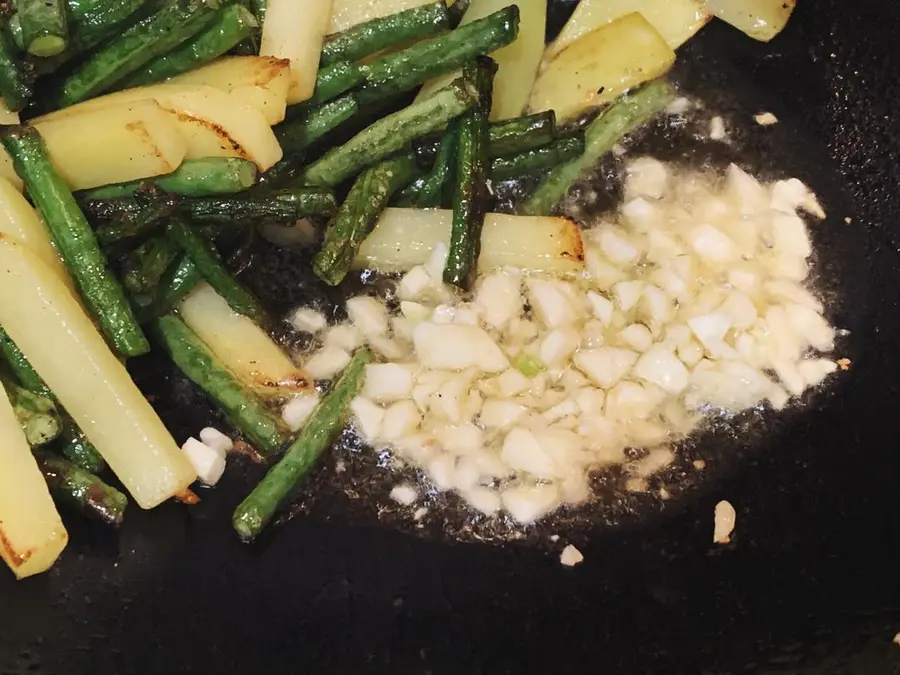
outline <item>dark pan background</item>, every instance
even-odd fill
[[[130,512],[126,527],[117,536],[68,518],[73,542],[50,574],[19,583],[0,573],[0,673],[121,675],[167,673],[686,673],[784,673],[842,675],[900,673],[900,647],[891,642],[900,629],[900,549],[896,524],[900,515],[900,362],[897,221],[900,211],[900,11],[891,0],[803,0],[786,32],[769,45],[757,44],[722,25],[710,25],[682,57],[692,63],[680,81],[732,118],[770,109],[782,120],[777,127],[735,132],[750,165],[798,175],[817,189],[832,217],[816,230],[822,285],[843,288],[831,319],[854,330],[845,346],[854,366],[831,393],[813,398],[804,411],[783,417],[753,452],[741,452],[728,468],[653,515],[650,503],[615,527],[580,528],[574,536],[587,559],[578,569],[564,569],[549,546],[460,543],[406,534],[362,514],[343,516],[341,494],[315,486],[315,506],[275,532],[262,546],[244,548],[229,531],[228,513],[246,488],[243,477],[230,474],[226,485],[191,510],[171,504],[151,513]],[[198,414],[184,385],[152,361],[138,373],[179,438],[196,429]],[[727,548],[710,545],[713,504],[728,498],[739,510],[737,540]],[[557,24],[569,3],[556,3]]]

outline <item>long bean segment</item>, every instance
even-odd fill
[[[276,190],[270,192],[254,191],[239,194],[182,199],[180,203],[182,210],[191,220],[201,222],[208,221],[242,223],[253,221],[270,221],[293,222],[304,217],[330,215],[336,211],[337,203],[333,193],[325,189],[316,187],[301,187]],[[136,199],[85,199],[81,203],[84,210],[89,216],[110,220],[124,217],[129,214],[138,215],[144,206]]]
[[[129,22],[133,22],[136,15],[149,4],[146,0],[69,0],[67,7],[69,39],[67,49],[58,56],[36,59],[31,64],[38,75],[54,72],[68,62],[92,49],[115,34],[125,29]],[[9,22],[11,27],[18,20],[14,15]]]
[[[30,100],[32,93],[30,84],[15,54],[15,49],[10,37],[4,31],[0,30],[0,95],[6,103],[10,110],[15,111],[22,110]]]
[[[204,0],[182,0],[164,5],[159,11],[147,18],[134,24],[118,37],[96,52],[63,81],[59,98],[60,107],[65,107],[103,93],[152,60],[166,53],[187,40],[209,25],[215,16],[215,10]]]
[[[461,115],[475,103],[475,90],[464,79],[460,78],[447,87],[437,92],[433,96],[377,121],[340,147],[332,149],[306,170],[305,177],[309,183],[334,187],[367,167],[402,149],[415,139],[443,127],[451,120]]]
[[[149,344],[134,316],[122,289],[108,268],[95,236],[68,187],[52,165],[40,134],[33,128],[19,126],[6,128],[2,136],[2,143],[13,158],[15,170],[23,179],[31,197],[43,217],[60,253],[76,282],[81,295],[109,340],[121,354],[129,357],[142,355],[150,350]]]
[[[397,53],[384,56],[362,66],[366,79],[366,83],[359,95],[361,105],[382,98],[387,95],[409,91],[428,80],[457,70],[475,57],[488,54],[513,42],[518,35],[519,17],[519,7],[513,4],[486,17],[472,22],[442,36],[423,41]]]
[[[193,230],[185,220],[178,218],[171,220],[166,232],[192,260],[203,277],[226,300],[233,310],[250,318],[258,323],[264,321],[264,313],[257,300],[249,291],[236,281],[224,266],[212,245]]]
[[[242,539],[250,540],[256,537],[271,519],[278,507],[301,480],[344,425],[348,417],[350,404],[364,385],[366,367],[372,360],[372,354],[366,347],[356,352],[342,375],[313,413],[298,437],[287,450],[281,460],[273,467],[245,500],[237,507],[232,520],[234,528]]]
[[[490,157],[500,157],[521,153],[550,144],[556,136],[556,119],[554,111],[545,111],[507,120],[491,122],[489,130],[490,144]]]
[[[223,55],[252,34],[260,26],[254,15],[240,3],[219,8],[211,24],[194,36],[167,53],[155,59],[127,78],[121,84],[122,88],[141,86],[160,82],[206,64]]]
[[[440,208],[443,204],[449,181],[454,170],[458,143],[458,127],[456,123],[451,123],[443,137],[436,154],[432,168],[427,175],[417,179],[402,191],[398,200],[398,206],[425,209]]]
[[[364,22],[328,37],[321,52],[321,64],[327,65],[340,61],[354,62],[376,53],[384,49],[410,41],[440,34],[450,28],[448,11],[444,0],[416,7],[383,17]]]
[[[123,493],[105,483],[94,474],[65,459],[44,450],[35,450],[34,456],[54,498],[87,516],[98,520],[113,527],[118,527],[122,522],[127,504],[127,498]]]
[[[183,254],[166,271],[160,279],[150,304],[141,312],[140,317],[142,323],[146,323],[159,318],[175,310],[181,301],[203,280],[203,276],[189,256]]]
[[[360,109],[353,95],[347,95],[314,108],[295,118],[280,124],[273,129],[281,147],[287,153],[295,153],[305,149],[324,137],[328,133],[356,115]]]
[[[547,146],[530,150],[511,156],[494,158],[491,162],[490,176],[492,180],[499,181],[514,179],[527,175],[551,170],[556,167],[582,156],[585,148],[585,142],[583,137],[579,135],[561,139]]]
[[[63,427],[58,444],[59,451],[80,467],[96,473],[106,467],[106,463],[93,445],[68,415],[63,414]],[[64,413],[43,380],[30,364],[25,356],[4,330],[0,327],[0,354],[12,373],[25,388],[37,395],[49,398],[55,401],[60,412]]]
[[[497,68],[496,63],[487,57],[481,57],[474,63],[466,66],[464,76],[475,84],[479,95],[478,102],[459,120],[459,143],[456,156],[455,177],[455,190],[453,200],[453,221],[448,259],[444,272],[444,282],[466,288],[472,280],[480,250],[481,232],[490,197],[487,185],[489,168],[489,118],[492,102],[493,81]]]
[[[21,28],[23,45],[26,51],[35,56],[42,57],[54,56],[61,53],[67,48],[69,39],[68,25],[65,0],[17,0],[15,4]]]
[[[675,97],[675,92],[671,85],[664,81],[658,80],[645,85],[633,93],[622,96],[585,129],[585,151],[580,157],[558,167],[550,173],[531,196],[519,208],[520,213],[526,215],[550,215],[557,203],[564,198],[572,184],[593,167],[623,137],[663,110]]]
[[[125,213],[98,227],[95,232],[98,243],[108,251],[113,245],[149,235],[163,227],[166,222],[178,212],[179,206],[178,201],[168,198],[147,201],[140,199],[141,209],[131,212]]]
[[[44,445],[58,437],[62,429],[62,424],[54,402],[51,397],[33,393],[27,389],[14,383],[9,379],[4,377],[0,379],[14,408],[18,420],[24,432],[29,445],[33,447]]]
[[[315,273],[329,285],[336,286],[345,278],[355,258],[360,245],[372,230],[395,192],[410,182],[416,170],[412,155],[406,154],[387,160],[367,169],[358,177],[337,214],[326,230],[322,248],[312,261]]]
[[[167,315],[156,321],[154,332],[161,345],[179,369],[214,401],[227,416],[232,424],[263,454],[275,454],[288,439],[288,433],[283,429],[279,420],[245,387],[238,381],[181,319],[173,315]]]
[[[136,191],[151,184],[164,191],[176,195],[198,197],[238,193],[250,187],[256,182],[258,171],[254,162],[240,158],[205,158],[184,161],[174,172],[150,179],[105,186],[85,191],[78,195],[83,199],[107,199],[133,196]]]
[[[555,115],[552,110],[511,119],[491,122],[489,128],[489,156],[495,158],[518,154],[549,145],[555,140],[557,133]],[[416,154],[420,161],[427,165],[431,164],[441,145],[444,135],[425,138],[416,143]]]
[[[123,259],[120,265],[121,270],[120,274],[123,286],[132,294],[140,294],[153,293],[168,268],[179,258],[181,251],[178,245],[166,237],[153,237],[128,253]]]
[[[355,87],[365,79],[365,73],[362,67],[356,64],[347,62],[338,62],[322,68],[318,71],[313,95],[299,106],[304,110],[311,109],[335,98]]]

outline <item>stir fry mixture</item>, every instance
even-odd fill
[[[783,30],[795,3],[782,0],[582,0],[556,40],[546,46],[547,0],[249,0],[18,0],[3,5],[0,23],[0,383],[0,555],[19,579],[44,571],[58,558],[68,539],[57,505],[118,527],[130,500],[147,510],[171,498],[193,503],[192,483],[217,484],[231,450],[249,448],[272,466],[233,514],[234,530],[245,541],[256,537],[347,423],[376,448],[388,448],[440,490],[455,490],[476,510],[530,523],[561,505],[587,500],[589,472],[624,460],[626,447],[649,448],[648,458],[631,467],[636,483],[671,461],[673,443],[692,431],[706,411],[782,406],[838,368],[824,357],[835,339],[819,300],[804,287],[812,251],[802,215],[825,217],[813,194],[796,179],[763,185],[734,165],[724,177],[697,174],[644,157],[629,161],[625,203],[601,222],[577,224],[556,214],[568,191],[628,134],[679,104],[666,76],[680,47],[714,16],[765,42]],[[258,232],[285,245],[315,245],[314,273],[330,287],[372,273],[393,279],[390,293],[349,297],[347,322],[331,326],[315,307],[300,307],[288,317],[295,330],[312,334],[314,349],[294,355],[272,338],[278,318],[240,281],[244,254]],[[219,408],[235,436],[208,427],[179,447],[124,366],[152,349],[163,352]],[[496,213],[495,187],[508,180],[531,186],[510,213]]]

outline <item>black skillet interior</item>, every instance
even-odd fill
[[[890,157],[900,150],[900,64],[892,60],[900,16],[881,0],[859,0],[849,11],[836,0],[805,1],[785,33],[769,45],[755,44],[722,25],[710,25],[684,53],[678,79],[736,128],[732,149],[690,139],[691,129],[681,130],[676,153],[694,163],[718,163],[733,160],[769,175],[797,175],[817,189],[831,217],[815,230],[821,284],[833,301],[832,321],[853,331],[841,346],[854,365],[832,392],[815,396],[796,413],[745,420],[738,433],[713,433],[688,451],[713,460],[707,476],[679,481],[686,488],[667,504],[649,498],[607,501],[593,512],[529,531],[525,543],[456,543],[474,537],[453,518],[428,520],[423,533],[402,514],[377,514],[389,485],[362,453],[347,453],[349,470],[338,480],[331,456],[298,498],[303,511],[259,546],[242,547],[231,534],[227,515],[248,485],[242,470],[232,470],[225,484],[191,509],[171,504],[149,514],[133,510],[118,536],[69,518],[72,543],[50,574],[18,584],[0,575],[0,673],[112,673],[305,672],[515,673],[555,671],[629,673],[900,673],[900,648],[890,642],[900,628],[900,592],[892,525],[900,504],[894,484],[899,467],[892,415],[900,402],[896,370],[897,248],[891,220],[900,214],[898,170]],[[146,361],[136,373],[179,439],[212,417],[204,401],[159,361]],[[329,306],[340,298],[322,297],[297,256],[262,254],[249,280],[286,304],[314,297]],[[728,498],[739,510],[736,541],[724,549],[710,545],[712,505]],[[568,540],[577,542],[587,561],[576,569],[561,568],[555,552]],[[656,129],[635,142],[662,155],[673,130]],[[769,130],[755,129],[749,114],[770,109],[782,122]],[[553,10],[557,25],[572,2],[559,2]]]

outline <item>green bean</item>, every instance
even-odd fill
[[[361,389],[365,378],[366,367],[372,360],[372,354],[366,347],[356,353],[340,378],[318,406],[297,438],[286,451],[283,457],[266,475],[253,491],[237,508],[232,519],[234,528],[242,539],[250,540],[256,537],[270,520],[278,507],[305,475],[343,426],[349,414],[350,404]]]
[[[167,4],[154,14],[130,27],[90,57],[62,81],[59,97],[60,108],[72,105],[105,92],[152,60],[163,55],[187,40],[208,26],[215,17],[215,10],[204,0],[179,0]]]
[[[355,62],[382,50],[411,41],[439,34],[449,29],[448,11],[444,0],[406,10],[358,24],[341,32],[328,37],[322,49],[321,62],[323,67],[339,61]]]
[[[219,8],[211,24],[183,43],[147,64],[120,83],[121,88],[136,87],[160,82],[206,64],[223,55],[252,34],[259,24],[253,14],[239,3]]]
[[[530,197],[519,208],[519,213],[526,215],[549,215],[557,203],[564,198],[572,184],[598,163],[622,137],[639,127],[665,108],[676,96],[671,85],[661,79],[647,84],[634,92],[621,96],[585,129],[585,151],[580,157],[558,167],[549,174]]]
[[[235,311],[246,316],[258,323],[264,322],[264,313],[258,301],[247,289],[237,282],[224,266],[212,245],[195,232],[185,220],[177,218],[169,222],[167,233],[191,259],[203,277],[228,303]]]
[[[149,352],[149,344],[136,320],[122,288],[110,271],[99,247],[95,236],[68,187],[52,165],[44,143],[38,131],[34,127],[15,126],[5,128],[0,139],[12,158],[16,173],[23,178],[29,194],[42,216],[66,265],[71,273],[88,308],[96,318],[106,336],[120,353],[128,357],[141,355]]]
[[[141,188],[151,184],[163,191],[176,195],[198,197],[238,193],[252,186],[257,180],[257,168],[254,162],[240,158],[213,157],[200,159],[186,160],[172,173],[142,180],[100,187],[78,193],[80,199],[105,199],[130,197]]]
[[[35,56],[44,57],[56,56],[66,50],[69,40],[68,24],[64,0],[16,0],[15,4],[19,21],[21,28],[23,45],[26,51]]]
[[[420,42],[399,52],[381,57],[363,66],[366,82],[358,96],[361,106],[389,95],[408,91],[433,78],[456,71],[476,56],[488,54],[513,42],[518,35],[519,17],[519,7],[513,4],[486,17],[469,23],[441,36]]]
[[[359,107],[352,95],[347,95],[311,109],[298,117],[280,124],[273,129],[278,140],[285,153],[295,153],[307,148],[322,138],[328,133],[358,113]]]
[[[453,199],[453,221],[448,258],[444,273],[444,282],[465,288],[471,283],[480,251],[481,232],[490,197],[487,185],[489,166],[489,117],[492,104],[493,81],[497,68],[496,63],[487,57],[480,57],[475,63],[465,66],[464,76],[476,86],[479,93],[478,102],[459,120],[459,138],[455,170],[455,189]]]
[[[231,373],[181,319],[173,315],[166,315],[154,323],[154,333],[162,347],[182,372],[208,395],[227,416],[233,425],[262,453],[268,455],[275,454],[288,439],[288,435],[277,418],[241,383]]]
[[[316,274],[329,285],[336,286],[345,278],[363,241],[371,232],[395,192],[410,181],[415,172],[415,161],[410,153],[386,160],[366,170],[358,177],[337,214],[326,230],[322,248],[313,260],[313,268]]]
[[[46,450],[35,450],[34,456],[54,498],[88,516],[116,528],[121,524],[127,504],[127,499],[124,494],[105,483],[92,473]]]
[[[475,96],[472,87],[461,78],[432,96],[375,122],[343,145],[331,150],[306,170],[305,179],[313,185],[336,186],[371,165],[399,151],[417,138],[443,127],[451,120],[462,114],[474,104]]]

